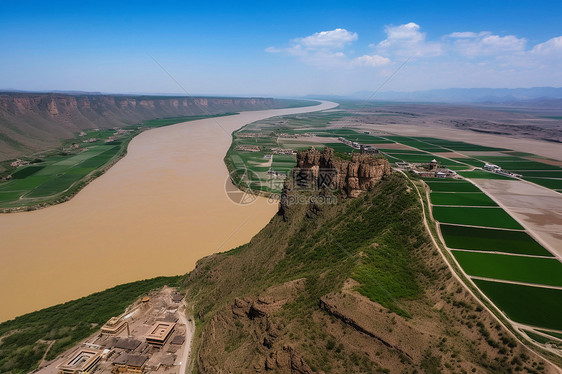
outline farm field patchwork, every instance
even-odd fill
[[[29,165],[21,166],[13,171],[11,179],[0,182],[0,207],[5,209],[34,206],[54,202],[78,190],[80,184],[88,179],[99,169],[115,158],[123,154],[128,141],[143,130],[158,127],[210,117],[208,115],[158,119],[147,121],[142,124],[127,126],[120,129],[90,130],[83,133],[72,139],[63,140],[61,148],[36,155]]]
[[[498,207],[458,207],[436,206],[433,209],[433,215],[436,220],[443,223],[447,223],[464,225],[490,227],[494,228],[517,229],[521,230],[524,228],[518,223],[507,213],[502,209]]]
[[[555,258],[542,258],[479,252],[459,251],[453,251],[453,254],[465,272],[472,276],[529,283],[541,284],[555,286],[562,286],[562,263]]]
[[[493,252],[500,252],[538,256],[553,257],[553,255],[545,249],[536,241],[524,231],[512,231],[451,225],[441,224],[440,229],[447,246],[454,249],[462,249]]]
[[[435,205],[446,205],[469,206],[497,206],[497,204],[490,198],[485,194],[478,192],[470,192],[466,193],[460,192],[453,193],[447,192],[432,192],[430,195],[431,202]]]
[[[15,207],[28,204],[63,193],[77,182],[105,164],[120,152],[120,146],[97,145],[77,155],[64,158],[56,157],[52,158],[46,157],[40,165],[27,166],[20,169],[15,173],[16,177],[9,181],[0,184],[0,207]]]
[[[562,300],[562,290],[505,283],[481,280],[474,280],[474,282],[494,303],[502,311],[511,319],[517,322],[539,327],[562,330]]]

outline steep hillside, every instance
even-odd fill
[[[48,93],[43,94],[21,93],[0,93],[0,161],[13,158],[27,153],[46,149],[57,146],[61,139],[70,138],[81,130],[97,128],[109,128],[138,123],[152,119],[159,118],[265,109],[298,105],[309,105],[304,102],[266,98],[225,98],[203,97],[196,98],[182,97],[101,95],[72,95]]]
[[[372,373],[511,372],[525,369],[530,373],[555,371],[533,353],[514,340],[457,282],[429,240],[423,225],[421,207],[416,194],[404,176],[391,175],[385,177],[371,189],[352,200],[324,191],[314,199],[309,192],[297,188],[284,191],[281,211],[250,243],[230,251],[202,259],[185,280],[187,299],[191,301],[197,324],[197,334],[194,345],[194,373],[261,373]]]

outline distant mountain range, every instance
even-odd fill
[[[421,91],[403,92],[391,91],[374,93],[371,91],[363,91],[344,96],[308,95],[311,97],[332,99],[334,100],[339,99],[366,100],[370,98],[370,100],[425,102],[458,103],[478,103],[485,104],[498,103],[515,104],[528,103],[534,106],[545,106],[552,107],[552,105],[558,106],[562,105],[562,88],[550,87],[534,87],[532,88],[458,88],[438,89]]]

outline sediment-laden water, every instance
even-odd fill
[[[247,242],[270,220],[278,207],[263,197],[248,205],[235,205],[225,193],[226,168],[222,160],[231,142],[230,133],[248,123],[273,116],[314,111],[334,107],[334,103],[324,102],[318,106],[312,107],[246,112],[233,116],[207,119],[169,126],[144,132],[131,141],[127,155],[102,176],[95,180],[68,202],[37,211],[0,215],[0,298],[3,306],[0,310],[0,322],[28,312],[83,296],[122,283],[162,275],[184,274],[192,269],[198,259],[218,251],[224,251]]]

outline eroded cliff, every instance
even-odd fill
[[[296,187],[319,189],[326,188],[333,191],[339,191],[347,197],[356,197],[362,192],[370,189],[385,176],[389,176],[391,171],[389,162],[384,158],[367,154],[353,153],[350,159],[346,159],[336,156],[334,150],[330,148],[325,148],[321,150],[314,149],[298,152],[297,157],[297,165],[293,172],[294,178],[288,180]]]
[[[275,108],[288,105],[284,101],[270,98],[237,98],[138,96],[106,95],[92,95],[88,94],[74,95],[47,93],[1,93],[0,98],[0,161],[17,157],[24,154],[39,151],[58,146],[60,139],[71,138],[78,132],[86,129],[119,127],[158,118],[245,111]]]

